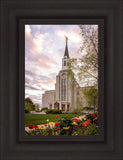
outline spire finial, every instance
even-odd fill
[[[65,35],[66,42],[67,44],[68,39],[67,35],[66,37]]]
[[[66,45],[64,56],[68,56],[66,57],[69,58],[68,47],[67,45],[68,37],[66,36],[65,35]]]

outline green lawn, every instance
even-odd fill
[[[25,126],[33,125],[37,125],[49,123],[47,121],[48,118],[49,122],[53,121],[51,122],[57,122],[60,118],[65,117],[71,118],[79,116],[81,116],[84,114],[43,114],[45,115],[37,114],[25,114]],[[56,118],[56,115],[60,117]]]

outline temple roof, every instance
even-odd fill
[[[69,58],[69,54],[68,49],[67,42],[66,40],[66,44],[64,56],[68,56],[66,57]]]

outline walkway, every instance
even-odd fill
[[[30,114],[47,114],[43,111],[41,112],[31,111],[30,111]]]

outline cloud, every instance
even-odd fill
[[[26,84],[26,86],[25,84],[26,89],[35,90],[41,90],[37,88]]]
[[[50,39],[50,35],[48,33],[40,34],[39,32],[35,32],[35,35],[33,30],[32,32],[30,25],[29,27],[29,25],[25,25],[25,40],[26,52],[28,49],[28,54],[26,55],[30,55],[31,53],[31,56],[35,55],[37,56],[39,54],[43,54],[42,51],[43,50],[44,50],[46,46],[45,46],[47,38],[48,39]]]

